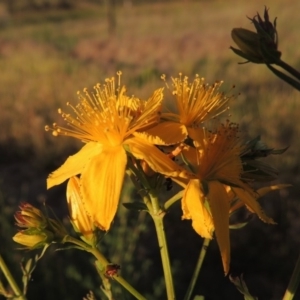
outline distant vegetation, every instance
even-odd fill
[[[228,49],[234,43],[229,36],[232,28],[241,26],[250,28],[250,22],[245,16],[252,16],[266,4],[273,16],[278,16],[279,48],[286,56],[285,60],[300,70],[300,48],[293,45],[299,45],[300,12],[300,1],[291,0],[288,5],[278,0],[263,4],[259,1],[160,1],[115,1],[115,7],[109,7],[109,1],[33,0],[6,1],[0,3],[0,172],[2,196],[0,206],[2,217],[0,229],[8,249],[14,249],[15,245],[10,240],[13,223],[12,214],[20,201],[38,202],[51,197],[60,214],[64,215],[65,204],[61,204],[64,194],[61,188],[47,194],[45,187],[45,180],[48,173],[60,165],[79,145],[73,140],[55,138],[44,131],[44,126],[60,120],[56,109],[66,107],[66,102],[76,103],[78,90],[88,88],[121,70],[123,74],[122,79],[128,88],[128,94],[134,93],[146,99],[154,88],[165,86],[160,76],[165,73],[168,78],[181,72],[185,75],[192,76],[197,73],[211,83],[217,80],[224,80],[223,91],[239,95],[231,104],[232,121],[240,122],[246,136],[253,138],[260,134],[269,147],[280,148],[290,145],[289,149],[284,155],[273,159],[273,163],[280,171],[282,181],[293,184],[295,188],[276,196],[262,204],[280,225],[268,229],[258,222],[248,226],[248,235],[233,232],[233,266],[250,278],[250,288],[255,290],[254,294],[262,294],[262,299],[279,299],[285,288],[300,246],[298,222],[299,216],[299,165],[300,103],[299,94],[260,65],[237,65],[241,60]],[[43,294],[43,299],[81,299],[89,289],[97,289],[97,274],[82,276],[83,272],[74,266],[64,266],[64,255],[72,254],[51,253],[43,268],[49,268],[49,274],[41,274],[42,267],[38,270],[29,294],[33,298]],[[131,237],[124,237],[123,244],[114,247],[124,247],[124,261],[137,257],[137,261],[124,270],[147,292],[152,295],[152,286],[148,286],[149,276],[159,285],[161,273],[155,269],[151,244],[155,237],[145,227],[133,238],[140,238],[151,246],[134,249],[126,256],[126,250]],[[179,284],[187,285],[193,262],[181,266],[180,256],[176,251],[177,243],[171,255],[176,269],[187,267],[186,278],[178,278]],[[191,235],[186,246],[191,256],[196,258],[200,242],[197,235]],[[122,235],[121,229],[125,213],[122,209],[115,230],[115,240],[104,239],[104,243],[111,245]],[[269,239],[270,248],[251,248],[251,241],[263,241]],[[276,296],[262,293],[277,285],[278,289]],[[18,263],[22,253],[18,251],[10,262]],[[225,283],[220,269],[220,278],[216,279],[208,276],[208,280]],[[232,286],[233,299],[240,299]],[[133,227],[138,215],[133,215],[131,223]],[[161,299],[162,291],[158,290],[156,299]],[[169,91],[165,87],[165,96],[169,98]],[[266,269],[259,268],[262,260]],[[218,256],[218,249],[214,249],[212,253]],[[193,249],[193,243],[197,244],[198,249]],[[215,257],[208,257],[208,261],[213,261]],[[275,271],[274,260],[278,264]],[[208,288],[208,293],[216,293]],[[202,273],[207,274],[205,266]],[[170,218],[169,227],[173,226]],[[204,291],[200,284],[199,290]]]

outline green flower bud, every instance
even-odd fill
[[[230,47],[233,52],[247,60],[246,62],[261,63],[271,64],[276,63],[280,60],[281,52],[277,50],[278,46],[278,37],[276,27],[276,18],[272,24],[269,20],[268,10],[265,7],[264,17],[264,21],[258,14],[252,18],[249,18],[253,23],[256,29],[256,33],[246,29],[242,28],[234,28],[231,34],[232,38],[239,48],[239,49],[234,48]]]
[[[32,206],[31,204],[27,203],[21,203],[20,207],[19,205],[20,211],[16,212],[15,214],[15,218],[19,227],[29,228],[33,227],[34,228],[45,228],[47,225],[47,220],[43,213],[38,209]]]
[[[234,28],[231,33],[232,38],[239,48],[239,49],[234,48],[230,47],[236,54],[244,58],[249,62],[258,63],[264,63],[264,61],[261,53],[259,49],[259,35],[249,30],[241,28]]]
[[[13,237],[14,241],[20,244],[25,246],[26,248],[33,249],[41,247],[52,242],[62,242],[67,233],[64,227],[59,221],[45,216],[42,211],[34,207],[28,203],[22,203],[20,206],[20,211],[17,211],[15,214],[16,225],[24,229],[20,231]]]

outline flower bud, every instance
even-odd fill
[[[62,224],[57,220],[49,218],[44,215],[42,211],[34,207],[28,203],[23,203],[19,206],[21,211],[17,211],[15,214],[16,225],[20,227],[25,229],[19,231],[13,238],[14,241],[30,249],[42,247],[53,242],[61,242],[67,234]]]
[[[251,19],[256,29],[256,33],[246,29],[242,28],[234,28],[231,34],[232,38],[239,48],[239,49],[234,48],[230,47],[236,54],[248,60],[247,62],[272,64],[278,62],[281,56],[281,52],[277,50],[278,46],[278,37],[276,27],[276,17],[273,24],[269,21],[269,17],[267,9],[265,7],[264,17],[264,21],[258,14]]]
[[[257,33],[261,35],[261,37],[265,39],[265,42],[268,42],[270,47],[272,47],[277,50],[278,42],[278,36],[276,28],[276,17],[274,20],[273,25],[269,20],[269,18],[268,11],[265,6],[264,16],[264,20],[262,20],[262,19],[258,13],[257,14],[253,19],[250,19],[253,23],[257,31]]]
[[[264,63],[264,61],[261,53],[259,47],[259,35],[249,30],[242,28],[234,28],[231,33],[232,38],[237,45],[240,49],[235,49],[237,48],[230,47],[236,54],[246,59],[247,61],[255,63]]]
[[[24,248],[29,248],[30,250],[38,248],[43,247],[46,245],[51,243],[53,239],[53,235],[50,231],[44,230],[38,231],[40,230],[32,230],[28,229],[26,230],[22,230],[13,236],[13,240],[19,244],[20,244],[26,247]]]
[[[261,182],[272,181],[277,179],[279,174],[278,170],[277,170],[269,164],[260,160],[270,155],[278,155],[283,153],[289,148],[287,147],[282,149],[278,149],[270,148],[266,145],[260,140],[260,136],[259,136],[251,140],[247,141],[241,154],[240,154],[243,164],[243,171],[240,177],[245,181],[250,181]]]
[[[14,216],[16,220],[19,227],[30,228],[45,228],[47,225],[47,220],[46,218],[40,210],[32,206],[31,204],[27,203],[21,203],[20,207],[19,205],[20,211],[16,212]]]
[[[94,231],[95,231],[95,227],[93,223],[88,215],[84,206],[83,200],[80,194],[80,186],[78,177],[75,176],[70,178],[67,187],[67,201],[72,225],[75,231],[82,234],[82,239],[89,243],[93,242],[95,238]]]

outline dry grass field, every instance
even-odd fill
[[[20,201],[28,201],[38,206],[45,199],[56,207],[60,216],[65,217],[64,187],[47,192],[45,185],[46,175],[57,167],[78,148],[78,143],[70,139],[56,138],[44,131],[44,125],[59,121],[58,108],[65,108],[68,101],[76,103],[77,99],[76,92],[114,75],[119,70],[123,72],[122,80],[130,93],[147,99],[153,90],[164,85],[160,77],[163,73],[169,78],[181,72],[191,78],[197,73],[211,83],[217,80],[224,80],[223,90],[231,93],[231,87],[235,85],[234,93],[239,95],[231,104],[231,120],[240,123],[246,137],[262,136],[262,140],[271,147],[280,148],[290,146],[285,154],[269,159],[279,169],[281,182],[294,184],[292,188],[268,198],[261,203],[278,224],[271,227],[255,219],[242,230],[232,232],[232,270],[237,274],[243,273],[251,291],[261,299],[276,300],[282,297],[300,249],[300,179],[299,172],[300,142],[300,94],[278,79],[263,65],[248,64],[238,65],[241,60],[228,47],[235,46],[230,36],[231,29],[235,27],[253,28],[247,16],[252,17],[258,12],[263,13],[264,5],[270,8],[269,12],[272,20],[278,16],[279,50],[283,53],[281,58],[300,70],[299,1],[295,0],[239,1],[201,0],[195,1],[173,1],[146,3],[124,1],[116,6],[116,27],[114,32],[109,32],[105,5],[96,1],[75,1],[73,8],[66,10],[53,9],[32,11],[20,9],[10,15],[2,3],[0,9],[0,185],[3,196],[0,202],[1,219],[0,230],[2,237],[0,251],[11,264],[16,264],[23,254],[18,251],[13,256],[8,254],[16,247],[10,240],[10,235],[14,232],[12,215]],[[87,275],[80,274],[83,270],[64,261],[73,254],[50,253],[38,268],[29,291],[30,299],[41,299],[37,296],[46,288],[47,294],[42,299],[82,299],[88,289],[97,289],[97,274]],[[143,228],[135,234],[141,245],[134,248],[126,255],[109,254],[128,266],[121,269],[148,295],[148,299],[164,299],[164,289],[162,284],[159,257],[151,240],[155,240],[152,229]],[[181,223],[179,206],[178,211],[168,218],[172,261],[174,265],[176,288],[181,298],[188,284],[190,273],[196,260],[201,240],[191,232],[189,224]],[[216,300],[225,295],[229,295],[227,299],[243,299],[227,278],[223,278],[217,246],[213,243],[196,289],[197,293],[206,295],[208,300]],[[122,252],[130,236],[114,228],[112,238],[107,237],[105,243]],[[126,222],[122,208],[116,225],[121,224],[120,229]],[[127,295],[120,295],[115,299],[132,299]],[[82,257],[75,256],[75,260],[84,261]],[[129,263],[133,256],[137,261]],[[183,237],[178,239],[179,232]]]

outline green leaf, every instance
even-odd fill
[[[239,276],[241,277],[235,277],[229,276],[230,281],[234,284],[241,294],[242,293],[244,295],[244,299],[247,300],[258,300],[258,298],[251,295],[244,280],[243,279],[243,275]]]
[[[192,299],[195,300],[205,300],[205,297],[201,295],[197,295]]]
[[[300,91],[300,82],[297,81],[285,74],[273,67],[269,64],[266,64],[269,69],[277,76],[281,79],[286,82],[292,86],[296,89]]]
[[[148,209],[146,205],[142,202],[126,202],[128,203],[123,203],[123,206],[128,209],[130,210],[141,211],[148,211]]]
[[[244,222],[242,223],[238,223],[229,225],[229,228],[232,229],[240,229],[247,225],[248,223],[249,222]]]
[[[286,147],[282,149],[272,150],[271,154],[275,155],[284,153],[289,147],[288,145],[287,147]]]
[[[284,153],[289,147],[286,147],[282,149],[275,149],[267,147],[260,139],[260,136],[257,136],[257,137],[251,140],[246,142],[246,147],[241,155],[242,160],[243,159],[254,159],[271,155],[276,155]]]
[[[24,267],[24,270],[27,272],[25,273],[30,273],[33,261],[33,259],[29,258]]]
[[[63,248],[56,248],[55,251],[63,251],[73,249],[75,249],[83,251],[87,251],[87,250],[79,246],[75,245],[66,245],[68,246],[64,246]]]
[[[277,179],[278,175],[278,170],[259,160],[246,159],[243,159],[243,171],[242,178],[246,180],[249,179],[253,179],[257,181],[271,181]]]

